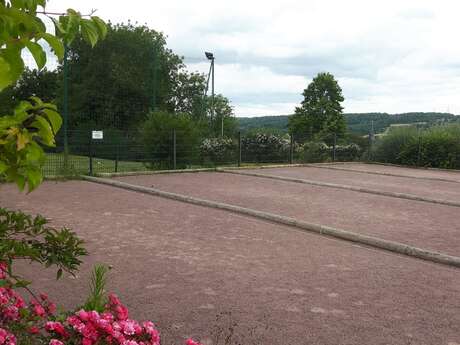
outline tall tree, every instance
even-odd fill
[[[133,129],[143,122],[151,109],[168,112],[184,112],[198,117],[206,79],[200,74],[186,72],[182,58],[166,47],[166,37],[161,33],[144,26],[129,24],[109,25],[106,39],[93,49],[82,40],[75,40],[71,46],[69,55],[70,83],[70,102],[71,124],[75,129],[89,123],[106,128]]]
[[[237,132],[238,127],[238,123],[235,117],[234,112],[229,100],[221,94],[219,94],[214,96],[214,117],[210,123],[210,135],[218,137],[222,135],[222,121],[223,123],[223,130],[224,136],[230,137],[234,136]],[[211,103],[212,101],[210,96],[207,96],[205,100],[207,116],[211,121]]]
[[[311,139],[316,136],[330,137],[333,133],[340,137],[344,135],[346,130],[346,124],[341,103],[344,101],[342,90],[332,74],[328,73],[319,73],[303,92],[304,99],[300,106],[295,109],[295,114],[289,118],[289,131],[298,137]]]

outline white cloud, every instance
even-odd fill
[[[459,82],[460,78],[460,46],[457,42],[457,23],[460,4],[457,0],[393,0],[379,1],[357,0],[288,0],[282,1],[212,0],[187,1],[175,0],[161,1],[133,0],[128,2],[101,0],[50,0],[48,8],[59,11],[69,6],[85,12],[97,7],[99,16],[114,22],[131,20],[143,23],[168,35],[168,44],[178,54],[194,58],[189,68],[208,72],[203,52],[210,49],[216,56],[216,89],[233,100],[237,114],[290,113],[300,100],[300,94],[314,75],[321,71],[330,71],[338,78],[346,97],[345,108],[346,112],[381,111],[392,112],[446,110],[460,114]],[[202,64],[197,63],[197,58],[203,58]]]

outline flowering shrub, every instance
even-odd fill
[[[329,146],[323,142],[307,142],[300,147],[299,152],[302,162],[308,163],[312,163],[323,162],[331,161],[333,156],[333,146]],[[352,143],[347,145],[337,145],[335,149],[337,150],[335,155],[336,161],[351,161],[355,160],[359,158],[362,152],[361,148],[356,144]]]
[[[280,162],[287,161],[289,157],[290,140],[286,137],[273,134],[257,133],[256,134],[250,135],[242,139],[242,153],[244,156],[244,160],[248,162]]]
[[[236,146],[232,139],[228,138],[210,138],[203,140],[200,146],[200,153],[204,164],[228,163],[232,161],[236,160],[235,154]]]
[[[102,312],[81,309],[75,312],[56,314],[56,304],[52,303],[46,294],[42,294],[38,297],[33,296],[28,305],[22,296],[13,289],[13,284],[8,277],[8,265],[0,262],[0,345],[62,345],[66,344],[79,345],[93,345],[97,344],[120,345],[160,345],[160,334],[152,321],[139,322],[129,318],[128,309],[120,301],[116,295],[110,294]],[[202,345],[189,338],[185,344],[189,345]]]

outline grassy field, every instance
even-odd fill
[[[49,153],[47,156],[47,160],[44,167],[44,172],[45,176],[57,176],[71,174],[89,174],[90,161],[89,157],[77,155],[69,155],[68,162],[68,168],[64,170],[64,155],[60,153]],[[93,158],[93,173],[114,172],[116,163],[114,160],[97,158]],[[136,171],[149,170],[142,162],[122,161],[118,161],[118,171]]]
[[[68,160],[68,166],[66,170],[64,167],[64,155],[61,153],[48,153],[47,156],[43,171],[45,176],[58,176],[75,175],[88,174],[90,169],[90,160],[88,156],[76,155],[69,155]],[[118,161],[117,172],[124,172],[145,171],[154,170],[159,170],[170,169],[166,167],[163,168],[151,169],[142,162],[128,161]],[[115,172],[115,160],[96,158],[93,158],[93,174],[102,173],[111,173]],[[273,164],[281,164],[283,163],[265,162],[263,163],[242,163],[241,167],[256,167]],[[215,167],[211,165],[188,164],[186,168],[190,169]],[[236,166],[236,163],[229,163],[227,164],[220,164],[217,166],[226,167],[232,167]]]

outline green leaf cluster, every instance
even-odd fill
[[[46,267],[57,266],[57,279],[61,276],[63,272],[74,274],[81,263],[80,257],[88,254],[83,246],[83,241],[76,236],[73,232],[66,228],[58,229],[48,226],[48,220],[39,215],[35,217],[30,216],[18,211],[11,211],[0,207],[0,262],[6,262],[10,270],[10,276],[14,277],[11,271],[11,266],[14,260],[23,259],[42,264]],[[23,284],[27,286],[27,282],[22,281]]]
[[[2,0],[0,4],[0,92],[9,86],[13,86],[17,83],[25,68],[22,53],[26,48],[31,54],[40,70],[46,65],[47,57],[42,45],[42,41],[47,42],[57,56],[59,60],[63,60],[65,51],[64,46],[70,44],[76,36],[81,34],[85,40],[94,46],[98,40],[105,37],[107,30],[104,22],[98,17],[85,18],[75,10],[69,9],[66,14],[57,18],[52,18],[56,29],[56,35],[46,32],[46,27],[38,12],[45,14],[46,0]],[[55,142],[54,138],[61,125],[62,120],[55,106],[48,103],[43,103],[38,97],[33,97],[28,101],[21,101],[12,114],[1,114],[0,121],[0,177],[5,177],[9,181],[15,181],[21,190],[28,184],[29,192],[37,187],[42,181],[41,167],[45,158],[42,146],[54,146]]]
[[[22,191],[27,183],[29,192],[36,188],[42,181],[41,167],[45,159],[45,155],[42,146],[55,146],[55,136],[62,124],[62,119],[58,113],[55,105],[48,103],[44,103],[36,97],[32,97],[29,101],[22,101],[16,108],[13,115],[0,117],[0,174],[4,176],[7,181],[15,182]]]

